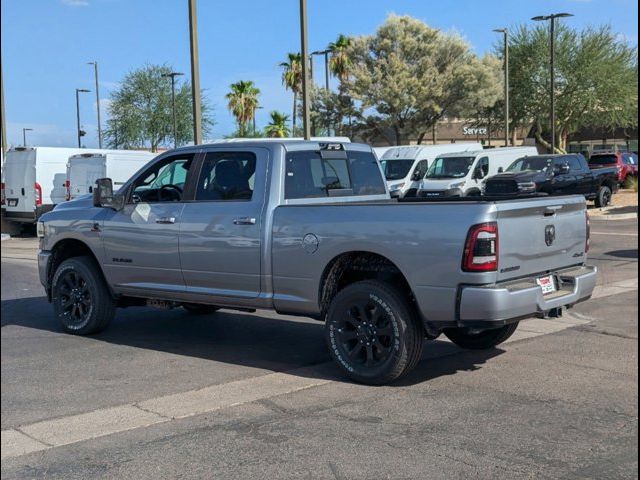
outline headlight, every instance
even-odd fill
[[[516,185],[518,185],[518,190],[521,192],[535,192],[536,190],[536,183],[534,182],[520,182]]]
[[[390,192],[393,191],[397,191],[403,188],[404,187],[404,183],[399,183],[401,184],[397,184],[390,187]]]
[[[38,239],[39,238],[44,238],[46,234],[46,227],[44,222],[38,221],[36,230]]]
[[[463,182],[454,183],[449,185],[450,190],[451,189],[458,188],[464,188],[464,187],[466,183],[465,181],[461,181]]]

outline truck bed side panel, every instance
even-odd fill
[[[495,220],[495,206],[489,203],[427,204],[390,204],[294,206],[281,206],[274,211],[272,253],[274,304],[278,311],[313,314],[318,312],[319,283],[327,266],[340,254],[357,251],[374,253],[384,256],[397,266],[412,286],[423,317],[431,321],[451,321],[455,310],[457,285],[466,279],[471,283],[490,283],[495,281],[495,272],[486,274],[466,274],[460,270],[465,239],[470,225]],[[317,250],[313,250],[316,239]]]

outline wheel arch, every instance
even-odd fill
[[[106,277],[96,254],[86,242],[75,238],[65,238],[57,241],[50,250],[51,254],[47,268],[47,296],[50,301],[51,297],[52,279],[58,267],[66,260],[70,258],[86,256],[93,260],[110,291],[112,296],[115,296],[109,284],[106,280]]]
[[[370,251],[362,250],[349,251],[338,254],[331,259],[325,267],[320,278],[318,290],[318,301],[320,313],[320,318],[324,318],[334,296],[341,290],[351,284],[362,280],[375,279],[386,282],[398,287],[410,297],[411,301],[415,306],[415,299],[407,278],[396,264],[384,255]]]

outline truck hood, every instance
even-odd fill
[[[497,174],[489,178],[484,182],[489,183],[495,181],[506,181],[511,180],[519,183],[534,182],[538,183],[544,181],[548,179],[548,174],[544,172],[528,171],[522,171],[520,172],[506,172]]]
[[[93,203],[92,194],[87,194],[75,198],[75,199],[58,204],[56,206],[53,210],[55,211],[58,210],[74,209],[83,208],[89,208],[93,207]]]

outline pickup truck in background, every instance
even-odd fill
[[[527,195],[538,192],[550,195],[582,195],[588,200],[593,200],[598,208],[606,207],[611,201],[612,195],[618,191],[618,173],[615,167],[591,170],[584,157],[580,154],[560,154],[531,156],[519,159],[509,166],[505,172],[493,176],[485,180],[483,193],[489,196],[511,196],[520,194]]]
[[[391,199],[371,147],[361,144],[282,140],[216,144],[186,147],[160,154],[115,193],[110,179],[98,179],[92,195],[59,205],[38,221],[40,279],[65,332],[90,335],[105,328],[119,307],[151,306],[182,307],[191,313],[211,313],[222,307],[246,311],[264,308],[325,321],[325,338],[332,357],[351,379],[368,384],[385,384],[410,372],[420,359],[425,337],[432,340],[442,334],[464,348],[490,349],[512,335],[521,319],[536,315],[559,315],[562,310],[590,297],[596,283],[596,268],[586,263],[589,229],[584,198],[578,196],[510,199],[471,198],[401,201]],[[166,183],[165,170],[173,170],[173,183]]]
[[[619,185],[624,185],[632,178],[638,176],[637,156],[634,158],[633,154],[625,152],[594,152],[589,158],[588,166],[593,170],[616,168],[617,170],[617,177]]]

